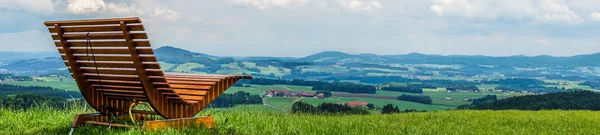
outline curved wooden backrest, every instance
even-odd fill
[[[149,87],[156,88],[169,88],[164,77],[153,51],[148,40],[143,26],[138,18],[118,18],[116,19],[84,20],[60,21],[50,21],[44,23],[52,34],[52,38],[66,65],[78,84],[83,95],[90,104],[99,111],[105,113],[109,111],[107,106],[119,109],[125,108],[133,99],[148,102],[149,98],[143,90]],[[150,81],[151,77],[158,79]]]
[[[44,23],[52,34],[52,38],[67,67],[74,77],[83,96],[93,108],[104,114],[118,110],[126,110],[133,101],[147,101],[158,114],[166,118],[174,118],[191,117],[204,108],[238,80],[252,77],[244,76],[204,75],[166,74],[162,72],[152,49],[150,43],[139,18],[117,18],[113,19],[80,20],[58,21],[48,21]]]
[[[220,95],[228,88],[240,79],[251,79],[251,76],[202,75],[176,74],[166,74],[161,71],[153,50],[139,18],[116,18],[114,19],[80,20],[58,21],[48,21],[44,23],[48,27],[55,45],[76,82],[85,100],[95,109],[104,114],[111,112],[119,113],[127,109],[134,100],[149,102],[156,113],[166,118],[175,118],[192,117]]]

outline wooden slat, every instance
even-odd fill
[[[141,23],[141,21],[139,18],[136,17],[132,18],[118,18],[106,19],[102,19],[82,20],[75,20],[55,21],[47,21],[43,23],[47,26],[53,26],[54,24],[58,24],[62,26],[82,25],[93,25],[112,24],[120,24],[121,20],[122,21],[125,23]]]
[[[188,101],[202,101],[204,98],[204,96],[193,96],[185,95],[181,95],[178,97],[168,97],[168,99],[180,99]]]
[[[197,85],[193,85],[177,84],[170,84],[168,85],[175,89],[186,89],[201,90],[207,90],[211,88],[212,86]]]
[[[168,83],[171,84],[185,84],[200,85],[211,85],[211,86],[215,84],[216,84],[216,82],[208,81],[209,82],[197,81],[183,81],[173,80],[169,80]]]
[[[95,84],[105,86],[103,85],[120,86],[125,86],[136,87],[140,87],[142,86],[140,81],[132,81],[114,80],[105,80],[91,79],[86,80],[91,84]],[[170,88],[168,84],[153,83],[156,88]]]
[[[198,90],[194,90],[180,89],[174,89],[175,93],[182,95],[197,95],[202,96],[206,95],[207,91]]]
[[[103,86],[106,85],[123,86],[137,87],[141,87],[142,86],[140,82],[130,81],[111,80],[101,80],[101,81],[94,79],[88,79],[88,82],[91,84],[95,84]]]
[[[97,61],[132,61],[132,58],[129,56],[95,56],[95,58],[91,56],[91,53],[90,56],[75,56],[75,59],[78,60],[93,60],[95,59]],[[140,56],[141,61],[144,62],[157,62],[157,60],[155,56]],[[67,59],[67,56],[63,55],[60,56],[65,60]]]
[[[218,82],[222,80],[220,79],[202,79],[186,78],[180,78],[164,77],[169,81],[195,81],[210,82]]]
[[[94,47],[126,47],[128,46],[125,41],[90,41],[90,43],[88,44],[87,41],[68,41],[69,46],[74,47],[86,47],[89,45],[91,46]],[[134,41],[135,46],[138,47],[149,47],[151,46],[149,41]],[[58,47],[63,47],[63,45],[58,42],[55,42],[55,46]]]
[[[147,98],[132,97],[128,97],[114,96],[105,96],[106,98],[111,99],[115,99],[126,100],[130,101],[134,99],[138,101],[147,101]]]
[[[79,48],[75,49],[71,48],[72,53],[77,54],[89,54],[91,55],[93,50],[93,54],[128,54],[129,52],[129,50],[125,48],[91,48],[93,49]],[[137,48],[136,51],[140,54],[152,54],[154,53],[152,49],[153,48]],[[58,49],[60,53],[65,53],[64,49],[62,48],[60,48]]]
[[[104,32],[121,31],[121,29],[119,25],[106,25],[102,26],[95,25],[97,26],[89,25],[87,26],[67,27],[63,27],[63,31],[66,32]],[[128,28],[132,30],[133,31],[143,31],[145,30],[144,26],[140,24],[141,25],[128,25]],[[52,28],[48,28],[50,33],[56,33],[57,31],[57,29],[50,27]]]
[[[93,79],[110,80],[115,80],[132,81],[139,81],[139,78],[137,76],[129,75],[118,75],[104,74],[100,74],[98,77],[98,74],[94,73],[85,73],[84,76],[89,79]]]
[[[104,92],[103,94],[106,96],[122,97],[126,97],[139,98],[145,98],[145,95],[143,94],[132,94],[116,93],[108,93]]]
[[[89,34],[64,34],[63,37],[64,39],[69,40],[87,40],[88,38],[92,40],[105,39],[124,39],[124,35],[123,37],[122,33],[91,33]],[[135,39],[146,39],[148,38],[146,33],[131,33],[132,38]],[[59,40],[59,39],[58,35],[52,35],[52,39],[55,40]]]
[[[128,94],[126,93],[135,94],[143,94],[143,91],[139,90],[141,91],[126,90],[122,90],[110,89],[96,89],[105,93],[123,93]]]
[[[111,85],[105,84],[101,85],[97,84],[93,84],[92,86],[97,89],[113,89],[126,90],[141,91],[142,89],[142,87],[128,86]]]
[[[167,77],[173,77],[190,78],[223,78],[234,77],[236,76],[226,75],[210,74],[180,74],[169,72],[164,75]]]
[[[100,74],[100,79],[112,80],[116,80],[133,81],[140,81],[138,76],[136,75],[123,75],[105,74]],[[153,77],[149,79],[155,84],[160,84],[158,83],[163,82],[166,80],[163,78],[157,77]],[[84,76],[89,79],[97,79],[99,78],[97,73],[85,73]],[[169,84],[163,83],[164,85],[168,85]]]
[[[86,68],[82,68],[81,71],[85,73],[91,73],[106,74],[110,74],[129,75],[137,75],[138,73],[137,71],[129,69],[125,69],[107,68],[102,68],[94,69]],[[158,70],[150,70],[146,71],[146,74],[154,76],[158,76],[162,75],[162,71]],[[71,68],[69,68],[69,71],[71,71]]]
[[[117,68],[135,68],[135,64],[134,66],[132,62],[120,62],[102,61],[98,61],[94,63],[93,61],[81,62],[82,61],[76,63],[82,67],[98,67]],[[144,67],[148,69],[160,69],[160,65],[157,63],[144,63]],[[66,65],[69,65],[68,62],[65,62]]]
[[[204,96],[196,96],[184,95],[180,95],[180,98],[184,100],[185,100],[200,101],[204,99]]]

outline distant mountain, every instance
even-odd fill
[[[43,70],[52,69],[65,68],[65,65],[60,58],[56,57],[47,57],[49,58],[41,59],[37,59],[23,60],[11,63],[7,65],[1,66],[0,68],[4,69],[15,70]]]
[[[578,55],[570,57],[538,56],[531,57],[523,56],[509,56],[497,57],[476,55],[478,56],[456,55],[450,55],[446,56],[442,55],[430,55],[415,53],[396,55],[386,55],[364,54],[353,55],[334,51],[326,51],[298,59],[298,61],[307,62],[332,62],[341,63],[354,62],[377,63],[413,64],[434,64],[451,65],[455,64],[466,65],[500,65],[516,67],[540,67],[549,66],[553,67],[560,66],[566,67],[589,66],[600,66],[600,53],[582,55]]]
[[[354,55],[352,55],[337,51],[326,51],[307,56],[303,58],[299,59],[299,61],[316,62],[336,62],[342,59],[351,58],[349,57],[354,57]]]
[[[155,56],[159,59],[157,60],[161,61],[174,64],[182,64],[191,62],[196,63],[207,65],[212,65],[216,63],[228,63],[233,61],[233,58],[227,58],[219,57],[201,53],[197,53],[182,49],[169,46],[165,46],[155,49]]]
[[[0,51],[0,60],[19,60],[38,59],[43,59],[49,57],[57,57],[60,55],[56,52],[18,52],[4,51]]]
[[[298,66],[303,65],[320,66],[327,67],[333,65],[339,65],[351,67],[363,67],[390,69],[402,71],[408,71],[407,67],[396,67],[391,64],[429,64],[452,65],[460,65],[461,69],[444,69],[443,74],[452,75],[464,75],[469,76],[484,73],[488,73],[499,72],[505,74],[511,74],[520,73],[517,75],[529,74],[532,76],[540,76],[540,73],[525,73],[529,71],[520,71],[515,68],[532,68],[547,67],[557,69],[548,71],[568,75],[580,75],[579,73],[573,72],[565,69],[576,69],[573,67],[600,67],[600,53],[573,56],[569,57],[539,56],[532,57],[524,56],[510,56],[498,57],[475,55],[477,56],[457,55],[432,55],[416,53],[393,55],[380,55],[367,53],[361,54],[352,54],[336,51],[326,51],[300,58],[286,57],[225,57],[193,52],[184,49],[168,46],[164,46],[154,50],[159,61],[176,65],[188,63],[196,63],[204,65],[202,69],[196,69],[195,71],[213,73],[221,68],[221,64],[231,64],[236,61],[238,66],[245,66],[240,62],[254,62],[257,66],[268,67],[270,66],[278,68],[282,71],[286,68],[291,70]],[[54,56],[47,59],[42,58],[19,60],[1,60],[0,69],[20,71],[39,70],[56,70],[65,66],[57,57],[59,53],[43,53],[37,54],[14,52],[0,52],[0,56],[4,56],[4,59],[18,59],[32,57]],[[433,70],[420,67],[414,67],[422,74],[432,74],[425,72]],[[236,68],[230,68],[233,70],[241,70]],[[256,71],[256,69],[246,69]]]

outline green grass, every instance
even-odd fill
[[[61,80],[58,78],[42,77],[44,78],[36,78],[33,80],[37,79],[41,79],[45,81],[40,82],[34,81],[22,81],[4,82],[0,82],[2,84],[8,84],[26,86],[35,86],[50,87],[63,90],[74,91],[79,91],[79,88],[78,88],[74,79],[70,78],[63,78],[63,81],[59,81]]]
[[[316,91],[312,90],[312,87],[308,86],[304,86],[286,85],[257,85],[251,84],[251,88],[259,89],[260,90],[287,90],[299,92],[314,92]]]
[[[265,98],[264,100],[266,103],[282,109],[289,110],[291,110],[293,103],[293,102],[297,100],[298,98],[279,97],[278,97],[273,97],[269,98]]]
[[[429,95],[432,99],[433,105],[436,105],[450,107],[456,107],[463,104],[470,104],[470,102],[467,102],[462,99],[468,98],[471,99],[479,98],[483,97],[487,95],[495,95],[500,99],[506,98],[508,97],[519,96],[523,94],[517,93],[513,93],[491,92],[486,92],[488,91],[476,93],[472,92],[450,92],[452,93],[444,92],[440,92],[436,90],[424,90],[424,95]],[[391,96],[395,97],[399,96],[403,94],[410,94],[415,95],[417,94],[389,91],[378,90],[375,95],[387,96]],[[452,100],[448,100],[444,99],[449,96]]]
[[[248,93],[258,95],[262,94],[262,93],[261,89],[259,89],[255,87],[238,87],[235,86],[231,87],[224,92],[225,93],[231,94],[235,93],[239,91],[243,91]]]
[[[396,100],[380,99],[373,98],[351,97],[331,97],[329,98],[320,99],[310,98],[305,98],[301,99],[302,102],[306,102],[314,105],[318,105],[322,103],[332,103],[356,101],[366,102],[371,103],[379,107],[382,107],[387,104],[392,104],[396,106],[401,110],[408,109],[427,110],[431,111],[432,110],[442,110],[451,109],[451,107],[432,105],[423,104],[419,103],[403,101]]]
[[[291,70],[286,68],[283,68],[283,70],[281,70],[277,67],[271,66],[266,67],[258,66],[258,67],[261,71],[261,73],[259,74],[270,75],[271,73],[274,74],[276,76],[281,76],[285,75],[290,74]]]
[[[328,134],[359,135],[372,134],[376,135],[385,134],[600,134],[600,112],[591,111],[504,111],[473,111],[469,110],[459,111],[442,111],[419,113],[352,115],[318,115],[285,113],[274,111],[267,111],[250,107],[237,109],[205,109],[200,115],[212,114],[216,119],[217,127],[213,129],[190,127],[181,130],[177,129],[167,129],[156,131],[146,131],[135,129],[109,129],[99,126],[87,126],[75,129],[75,134],[190,134],[245,134],[249,135],[278,134]],[[38,108],[33,110],[15,112],[5,109],[0,109],[0,134],[67,134],[75,114],[91,111],[72,110],[66,111]]]
[[[159,66],[160,65],[162,70],[166,71],[170,71],[177,66],[175,65],[177,64],[173,64],[164,62],[160,61],[162,62],[159,62]]]
[[[186,64],[181,64],[176,67],[177,68],[172,69],[173,72],[177,72],[194,73],[203,73],[205,72],[192,71],[192,69],[197,68],[204,68],[205,66],[201,64],[195,63],[184,63]]]

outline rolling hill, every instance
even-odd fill
[[[203,65],[199,66],[186,68],[185,72],[224,73],[242,74],[243,73],[267,76],[282,76],[297,73],[296,77],[302,77],[317,72],[328,72],[339,75],[353,75],[357,73],[364,75],[371,73],[401,75],[406,75],[408,71],[415,75],[433,75],[433,71],[449,76],[461,75],[466,76],[473,76],[481,74],[492,74],[496,72],[513,76],[542,77],[548,73],[570,76],[595,77],[594,73],[587,72],[580,72],[579,68],[600,67],[600,53],[573,56],[569,57],[537,56],[532,57],[524,56],[513,56],[495,57],[478,55],[474,56],[458,55],[431,55],[415,53],[396,55],[358,54],[349,54],[337,51],[327,51],[299,58],[283,57],[225,57],[193,52],[184,49],[166,46],[155,49],[155,54],[161,63],[175,69],[181,65]],[[1,69],[12,71],[27,71],[58,72],[65,67],[57,57],[24,60],[2,61]],[[0,52],[0,56],[13,55],[17,58],[30,53],[4,53]],[[534,70],[516,70],[520,68],[536,69]],[[441,65],[441,67],[432,67],[428,65]]]

